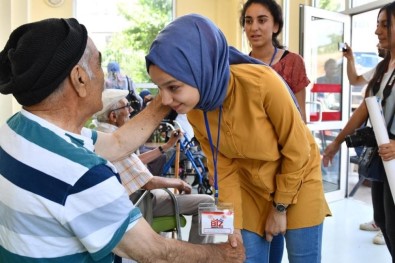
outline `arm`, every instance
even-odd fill
[[[351,117],[345,126],[332,143],[328,145],[323,154],[323,163],[324,167],[327,167],[332,159],[339,149],[346,136],[351,134],[355,132],[355,129],[359,128],[368,118],[368,112],[366,104],[364,100],[363,100],[359,107],[355,110]]]
[[[296,93],[295,92],[295,96],[298,102],[300,109],[300,113],[303,120],[306,124],[306,113],[305,109],[306,101],[306,91],[307,90],[303,89]]]
[[[356,71],[355,62],[353,54],[351,47],[347,44],[346,45],[347,49],[344,53],[343,51],[343,55],[347,60],[347,76],[349,81],[351,85],[363,85],[367,83],[368,82],[362,75],[358,75]]]
[[[277,171],[278,175],[273,175],[276,185],[274,194],[274,198],[277,203],[287,204],[291,204],[296,202],[299,189],[305,175],[307,166],[310,158],[312,145],[315,143],[310,133],[300,118],[300,114],[296,108],[290,95],[279,80],[269,75],[265,78],[265,82],[260,85],[260,91],[262,94],[262,100],[261,102],[268,117],[266,121],[261,123],[272,135],[273,145],[277,145],[278,150],[272,154],[278,155],[278,162],[279,168]],[[277,172],[273,170],[273,173]]]
[[[307,76],[306,70],[303,58],[300,55],[290,52],[284,60],[284,67],[278,70],[279,73],[284,79],[294,94],[300,108],[300,113],[304,122],[306,123],[306,113],[305,109],[306,101],[306,88],[310,82]]]
[[[155,149],[146,152],[139,155],[140,160],[145,164],[146,164],[154,160],[160,156],[162,155],[162,154],[159,148],[155,148]],[[179,129],[172,131],[171,135],[167,143],[162,145],[162,149],[166,152],[167,151],[175,145],[178,140],[182,138],[183,135]]]
[[[149,182],[143,186],[144,189],[149,190],[163,188],[174,188],[178,189],[179,193],[185,192],[183,193],[187,194],[190,194],[191,192],[192,187],[184,181],[180,179],[172,178],[167,178],[158,176],[154,176]]]
[[[112,133],[104,133],[98,132],[98,137],[95,146],[96,153],[111,161],[122,158],[135,151],[140,145],[144,144],[163,118],[168,114],[170,108],[161,104],[161,98],[159,94],[147,107],[124,125]]]
[[[279,150],[279,170],[272,171],[277,175],[272,176],[276,183],[273,193],[273,200],[286,206],[296,203],[300,187],[306,175],[306,169],[310,170],[309,161],[313,153],[311,146],[315,143],[304,123],[302,122],[291,98],[278,80],[269,76],[265,79],[266,84],[261,86],[266,88],[262,90],[262,104],[268,116],[268,118],[266,126],[274,132],[273,140],[277,139],[277,143]],[[287,216],[286,212],[278,212],[270,203],[265,225],[265,239],[271,243],[273,236],[285,233],[287,225]],[[304,105],[305,102],[300,102],[300,91],[304,95],[305,87],[295,94],[300,105]]]
[[[124,258],[130,258],[140,262],[171,262],[178,263],[185,262],[186,257],[191,262],[205,262],[209,263],[224,262],[243,262],[245,258],[243,245],[239,243],[236,247],[232,248],[228,243],[216,244],[198,245],[172,239],[167,239],[155,233],[144,219],[140,219],[135,226],[128,231],[126,233],[113,252],[118,255]]]

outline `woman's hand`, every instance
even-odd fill
[[[379,146],[379,154],[383,161],[387,161],[394,160],[395,158],[395,142],[394,140],[390,140],[390,142],[386,144],[383,144]]]
[[[243,243],[241,232],[241,230],[239,229],[234,229],[233,234],[228,235],[228,240],[231,246],[233,247],[237,247],[237,241],[239,241],[242,245]]]
[[[353,52],[350,46],[346,43],[345,42],[346,49],[347,50],[343,51],[343,55],[349,62],[353,62],[354,60]]]
[[[283,235],[286,233],[287,219],[287,212],[279,212],[273,207],[272,206],[269,213],[266,221],[265,230],[265,237],[268,242],[271,242],[274,236],[276,236],[280,234]]]
[[[332,143],[327,146],[323,154],[323,166],[326,167],[331,163],[335,155],[338,151],[340,147],[340,143],[339,145],[336,141],[333,141]]]

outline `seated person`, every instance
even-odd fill
[[[162,154],[162,150],[159,147],[141,155],[141,160],[133,153],[127,157],[113,162],[117,169],[120,175],[122,183],[130,195],[140,188],[150,190],[153,195],[153,217],[174,215],[174,210],[171,198],[164,190],[158,189],[163,187],[177,188],[181,194],[175,195],[179,205],[180,213],[186,215],[192,215],[192,223],[189,238],[189,242],[196,243],[204,243],[213,242],[213,236],[200,236],[198,226],[199,219],[198,216],[198,205],[201,203],[213,203],[214,199],[211,196],[203,194],[191,194],[191,186],[179,179],[153,176],[141,161],[142,160],[146,163]],[[113,132],[129,120],[130,113],[131,109],[126,98],[127,92],[121,90],[111,89],[106,89],[103,93],[102,97],[103,103],[103,109],[99,112],[95,114],[97,120],[98,130],[106,132]],[[179,136],[171,136],[169,141],[173,146],[182,135],[179,132]]]

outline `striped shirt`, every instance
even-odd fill
[[[141,161],[137,155],[133,153],[126,158],[119,161],[113,162],[114,165],[118,171],[123,185],[126,189],[129,195],[140,189],[143,186],[152,179],[153,176],[145,165]]]
[[[92,151],[93,143],[91,138],[68,132],[22,109],[7,121],[0,129],[0,262],[24,262],[28,263],[45,262],[112,262],[114,257],[111,252],[128,230],[134,226],[141,214],[139,210],[129,201],[127,193],[120,183],[115,167]],[[97,134],[92,131],[92,138]]]

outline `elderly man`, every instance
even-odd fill
[[[174,215],[174,210],[171,197],[165,191],[157,188],[177,188],[181,194],[176,196],[179,206],[180,213],[186,215],[192,215],[192,221],[189,238],[189,242],[196,243],[211,243],[214,239],[210,236],[203,236],[199,235],[199,228],[198,205],[201,203],[214,203],[214,199],[210,196],[205,194],[191,194],[191,186],[182,180],[173,178],[166,178],[152,175],[144,165],[158,157],[173,146],[181,136],[181,132],[179,136],[171,136],[167,143],[152,150],[139,155],[133,153],[124,159],[115,161],[113,163],[119,172],[122,182],[129,194],[133,194],[136,190],[141,188],[150,190],[153,195],[153,217]],[[95,115],[98,122],[98,130],[105,132],[112,132],[123,125],[130,120],[129,117],[132,110],[128,101],[126,98],[127,92],[123,90],[111,89],[106,89],[102,94],[103,109]]]
[[[242,262],[244,258],[243,245],[235,243],[197,245],[164,238],[155,233],[142,217],[139,210],[129,200],[126,190],[121,184],[116,169],[108,160],[114,160],[127,155],[144,142],[168,111],[157,98],[133,120],[110,134],[100,133],[82,128],[84,123],[96,112],[102,108],[101,96],[104,84],[104,76],[101,66],[101,55],[87,34],[86,28],[73,18],[65,19],[50,19],[23,25],[12,32],[4,48],[0,53],[0,93],[12,94],[24,108],[13,116],[0,129],[0,262],[113,262],[114,253],[124,258],[132,258],[139,262],[180,262],[186,259],[191,262]]]

